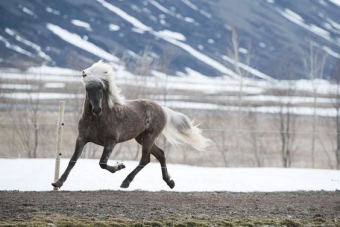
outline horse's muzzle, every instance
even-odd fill
[[[102,113],[102,109],[99,107],[95,107],[97,108],[93,108],[92,111],[94,115],[100,115]]]

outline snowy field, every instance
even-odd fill
[[[340,190],[340,172],[335,170],[299,169],[267,168],[216,168],[196,167],[173,164],[168,164],[168,171],[177,184],[172,191],[225,191],[242,192],[263,191],[267,192],[282,191],[315,190],[325,190],[329,191]],[[52,159],[0,159],[0,190],[39,191],[44,191],[53,190],[51,185],[54,175],[54,165],[55,161]],[[98,164],[99,160],[87,159],[80,159],[74,168],[61,190],[120,190],[120,184],[131,171],[136,167],[138,163],[134,161],[124,161],[126,168],[114,174],[100,168]],[[162,179],[160,167],[158,163],[150,163],[139,173],[131,184],[129,189],[123,190],[171,191]],[[61,161],[61,173],[65,170],[68,160],[63,158]],[[110,164],[115,164],[112,160]]]

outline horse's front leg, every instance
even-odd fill
[[[51,184],[55,187],[56,187],[60,188],[66,180],[70,172],[76,163],[82,152],[84,147],[85,146],[87,142],[85,142],[82,138],[78,136],[77,141],[76,139],[76,144],[74,153],[71,158],[67,167],[65,171],[59,179],[53,183]]]
[[[116,144],[116,142],[112,142],[105,145],[104,148],[99,164],[102,169],[105,169],[112,173],[116,173],[115,172],[125,168],[125,165],[122,163],[120,163],[114,166],[111,166],[107,164],[108,161],[113,149]]]

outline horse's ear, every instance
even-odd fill
[[[102,59],[97,62],[100,63],[106,64],[107,62],[104,60]]]

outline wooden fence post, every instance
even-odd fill
[[[65,101],[60,101],[59,106],[58,128],[57,133],[56,155],[55,167],[54,182],[58,180],[59,178],[60,163],[60,159],[62,154],[61,152],[62,138],[64,122],[64,117]],[[56,191],[58,190],[58,187],[53,187],[53,190]]]

